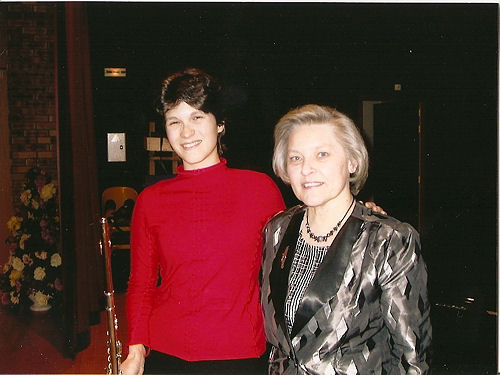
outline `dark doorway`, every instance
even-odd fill
[[[396,102],[383,102],[374,104],[373,113],[373,148],[371,152],[371,158],[372,164],[370,176],[370,184],[374,201],[386,209],[393,216],[412,225],[419,230],[421,213],[420,209],[421,198],[419,192],[420,182],[420,170],[419,103],[415,101],[398,101]]]

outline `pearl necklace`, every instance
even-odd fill
[[[310,237],[312,239],[316,242],[326,242],[330,236],[331,237],[339,228],[343,221],[346,217],[348,212],[349,212],[355,201],[354,197],[349,207],[342,218],[326,235],[320,236],[315,235],[312,231],[309,224],[308,215],[308,209],[306,212],[306,230]]]

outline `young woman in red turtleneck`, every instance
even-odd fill
[[[127,300],[127,317],[129,329],[129,355],[120,367],[123,375],[142,374],[146,360],[146,373],[163,372],[241,372],[251,369],[265,350],[265,340],[259,296],[258,276],[261,264],[262,242],[261,230],[271,216],[285,207],[279,190],[270,178],[263,173],[227,168],[225,159],[221,158],[220,139],[226,129],[219,102],[220,86],[208,75],[200,70],[190,69],[173,75],[164,80],[161,100],[169,143],[183,162],[177,177],[160,182],[144,190],[139,196],[133,212],[131,246],[131,271]],[[158,273],[162,282],[158,286]]]

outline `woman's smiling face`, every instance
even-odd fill
[[[350,196],[349,175],[356,170],[356,166],[349,160],[343,147],[335,135],[333,127],[328,124],[301,125],[291,132],[288,143],[287,164],[287,173],[289,177],[291,186],[297,198],[310,207],[319,207],[339,198],[346,199]]]
[[[218,134],[223,131],[224,125],[218,125],[214,115],[195,108],[185,102],[181,102],[176,106],[165,113],[166,125],[166,131],[168,139],[175,153],[183,160],[184,170],[191,170],[205,168],[216,164],[220,161],[217,149],[217,142]]]

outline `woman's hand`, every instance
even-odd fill
[[[383,208],[377,205],[373,202],[359,202],[363,204],[368,208],[369,208],[378,213],[385,214],[385,215],[387,214],[383,209]]]
[[[120,372],[124,375],[143,375],[146,352],[144,345],[140,344],[134,345],[129,345],[129,353],[125,361],[121,363],[120,368]]]

